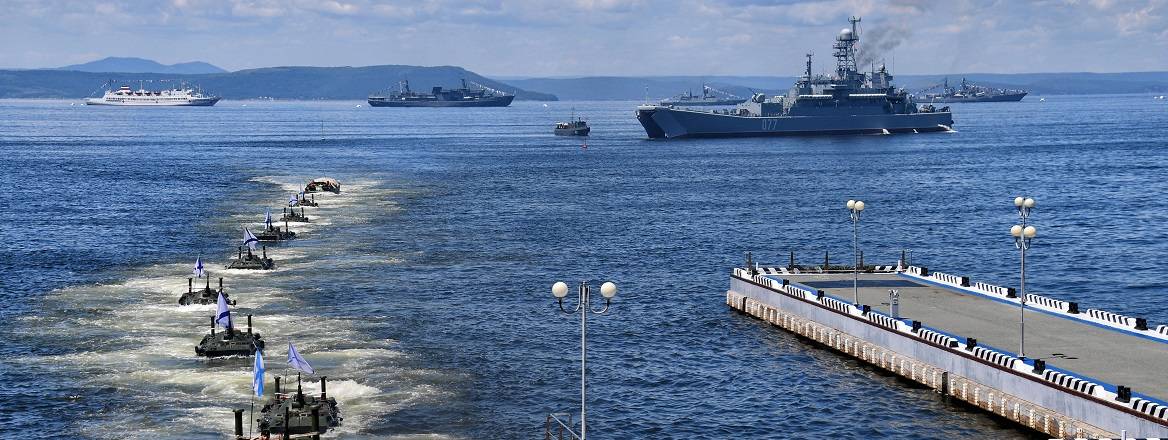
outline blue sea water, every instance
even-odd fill
[[[1039,200],[1031,221],[1040,231],[1028,258],[1028,290],[1168,324],[1163,302],[1168,212],[1166,133],[1168,105],[1143,95],[1030,97],[1023,102],[956,105],[954,134],[647,141],[628,102],[517,103],[504,109],[371,109],[354,102],[223,102],[212,108],[162,109],[94,108],[67,101],[0,101],[0,243],[0,337],[0,419],[6,438],[35,437],[46,431],[88,438],[224,438],[231,428],[231,409],[249,406],[250,359],[200,360],[192,349],[207,328],[210,307],[176,305],[193,262],[200,254],[268,341],[269,373],[283,372],[283,347],[291,340],[329,381],[346,421],[336,432],[342,438],[536,438],[550,412],[579,410],[579,321],[560,313],[548,290],[553,281],[614,280],[621,289],[610,312],[589,321],[589,433],[596,438],[769,438],[801,435],[848,438],[1024,437],[1010,425],[941,401],[936,395],[730,311],[723,303],[730,269],[750,250],[758,261],[784,263],[792,250],[802,262],[851,261],[851,224],[843,202],[856,197],[868,203],[859,231],[866,262],[892,264],[905,248],[916,264],[993,283],[1017,285],[1018,254],[1007,231],[1016,221],[1012,197],[1026,194]],[[222,270],[240,241],[242,226],[261,224],[265,207],[277,208],[308,178],[334,176],[345,186],[342,195],[323,194],[296,242],[267,249],[280,269],[261,274]],[[594,126],[590,139],[551,137],[551,125],[574,110]]]

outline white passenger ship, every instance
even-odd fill
[[[116,90],[108,89],[101,98],[89,98],[84,101],[88,105],[139,106],[214,106],[221,98],[217,96],[206,95],[201,91],[186,86],[158,91],[150,91],[140,87],[138,90],[133,90],[128,86],[122,86]]]

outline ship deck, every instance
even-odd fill
[[[1025,316],[1025,343],[1027,358],[1044,360],[1047,365],[1104,384],[1114,391],[1115,384],[1131,387],[1133,394],[1147,396],[1163,401],[1168,400],[1168,375],[1163,374],[1162,367],[1168,364],[1168,342],[1145,338],[1122,330],[1103,326],[1028,307]],[[943,332],[963,340],[967,337],[977,338],[978,344],[1016,355],[1019,344],[1019,307],[990,297],[945,286],[926,283],[900,274],[882,273],[861,273],[858,280],[860,303],[866,304],[883,313],[890,314],[889,289],[896,289],[899,293],[899,315],[902,320],[919,320],[924,327]],[[776,281],[785,279],[850,303],[853,298],[853,273],[840,273],[767,275]]]

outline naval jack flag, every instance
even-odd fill
[[[288,203],[289,206],[296,206],[298,202],[297,197],[295,193],[291,195],[289,200]]]
[[[216,323],[225,328],[233,328],[233,324],[227,302],[222,292],[218,294],[216,317]]]
[[[196,260],[194,268],[193,273],[195,277],[200,278],[204,276],[205,274],[204,266],[200,255]]]
[[[308,374],[314,374],[314,369],[298,352],[292,343],[289,341],[288,358],[288,363],[294,368]]]
[[[243,244],[247,246],[250,250],[254,251],[256,250],[256,246],[259,241],[258,239],[248,228],[244,227],[244,239]]]
[[[257,348],[255,352],[255,357],[253,367],[253,389],[256,397],[263,397],[265,365],[262,355],[262,351]]]
[[[266,209],[265,218],[265,224],[267,229],[269,230],[273,229],[272,226],[272,219],[270,209]]]

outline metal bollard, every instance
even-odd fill
[[[889,290],[890,302],[890,309],[891,317],[895,319],[900,319],[899,310],[899,297],[900,295],[898,290],[891,289]]]
[[[1035,359],[1033,366],[1033,373],[1038,374],[1042,374],[1045,370],[1045,360]]]
[[[234,409],[234,431],[236,440],[243,439],[243,409]]]

